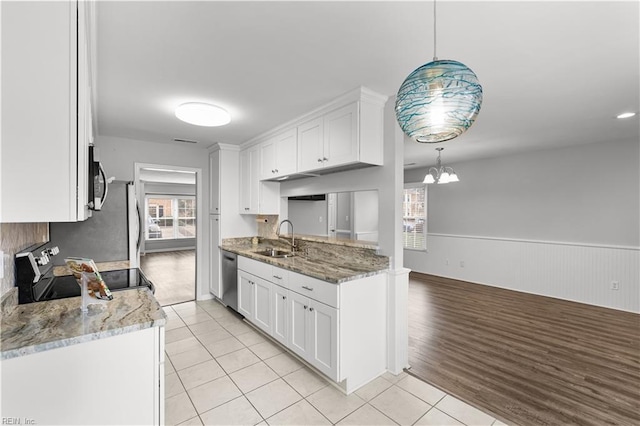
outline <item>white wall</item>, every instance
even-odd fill
[[[405,251],[405,265],[416,271],[623,310],[640,312],[640,164],[640,142],[636,141],[607,142],[452,164],[462,181],[447,185],[430,185],[428,191],[428,252]],[[421,181],[426,170],[410,170],[405,173],[405,182]],[[611,281],[619,281],[620,290],[610,290]]]
[[[208,289],[209,265],[209,243],[208,239],[209,231],[208,209],[209,203],[209,174],[208,151],[205,149],[189,146],[158,143],[110,137],[98,136],[96,144],[100,151],[100,158],[105,168],[107,176],[114,176],[120,180],[134,180],[134,163],[144,163],[158,165],[198,168],[202,170],[202,197],[196,202],[202,207],[198,217],[198,240],[197,245],[198,253],[196,269],[197,273],[197,298],[210,297]]]

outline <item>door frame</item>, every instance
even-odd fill
[[[203,205],[203,182],[202,178],[203,170],[199,168],[171,165],[134,162],[134,184],[136,196],[138,200],[138,205],[144,206],[144,195],[141,190],[140,179],[141,170],[147,168],[154,168],[190,172],[194,172],[196,177],[196,252],[195,300],[200,300],[212,298],[208,291],[208,283],[207,281],[206,293],[210,297],[202,296],[204,281],[202,278],[202,266],[204,263],[203,254],[204,228],[203,219],[205,212]],[[140,214],[146,214],[143,210]]]

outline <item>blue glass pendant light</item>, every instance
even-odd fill
[[[474,122],[480,110],[482,102],[482,88],[474,72],[463,64],[453,60],[438,60],[435,55],[436,37],[436,17],[434,0],[434,57],[433,61],[421,66],[412,72],[401,85],[397,95],[395,108],[397,120],[404,133],[418,142],[425,143],[437,143],[453,139],[465,132]]]

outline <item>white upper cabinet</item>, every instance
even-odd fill
[[[2,200],[0,222],[60,222],[85,220],[88,216],[88,145],[93,139],[91,99],[91,26],[91,2],[2,2],[2,135],[1,186]]]
[[[347,166],[383,165],[383,130],[382,126],[383,116],[382,104],[376,106],[359,101],[354,102],[325,114],[321,117],[310,120],[298,126],[298,172],[308,172]],[[363,133],[367,138],[362,137]]]
[[[210,153],[210,166],[209,170],[210,180],[210,214],[220,214],[220,169],[221,171],[220,162],[220,150],[217,150]]]
[[[383,164],[383,109],[387,98],[363,87],[344,96],[314,113],[307,114],[297,126],[298,143],[297,148],[297,173],[313,172],[321,173],[330,171],[337,168],[351,168]]]
[[[323,166],[324,135],[323,131],[324,129],[323,125],[324,121],[322,117],[308,121],[302,124],[297,127],[298,137],[298,157],[297,162],[299,171],[304,171],[312,170]]]
[[[268,140],[260,145],[261,157],[261,180],[272,179],[289,175],[295,173],[297,169],[297,133],[295,128],[286,131]]]
[[[244,150],[240,154],[240,214],[278,214],[280,198],[279,195],[279,183],[275,182],[260,182],[260,156],[261,152],[260,147],[256,145]]]

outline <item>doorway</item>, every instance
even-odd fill
[[[142,225],[139,264],[143,272],[155,285],[155,297],[162,306],[166,306],[196,300],[198,292],[199,260],[202,233],[201,216],[200,169],[188,168],[168,165],[135,164],[136,194],[140,208]]]

